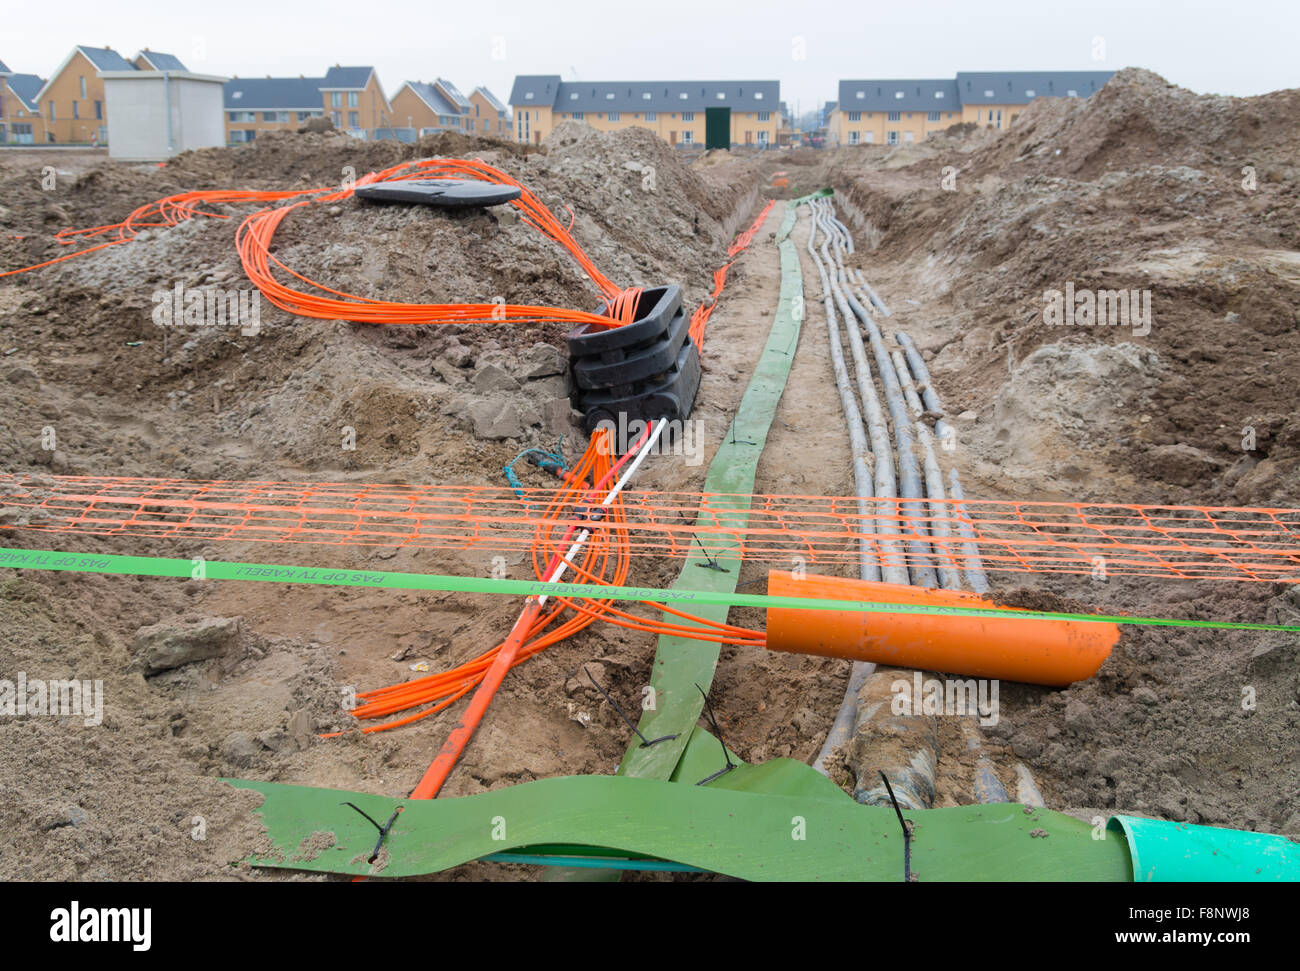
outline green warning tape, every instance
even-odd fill
[[[271,846],[249,860],[256,866],[377,877],[408,877],[437,872],[480,858],[575,867],[703,870],[755,881],[902,881],[904,875],[902,834],[893,808],[861,806],[841,791],[836,798],[790,788],[777,777],[747,779],[744,788],[722,788],[719,784],[747,771],[757,776],[771,764],[738,769],[705,786],[650,779],[601,776],[571,776],[534,781],[464,797],[414,800],[249,780],[225,779],[232,786],[261,792],[266,798],[256,811]],[[1027,810],[1015,803],[904,812],[914,826],[910,867],[920,881],[1129,881],[1132,872],[1123,835],[1106,830],[1098,836],[1086,822],[1044,809]],[[378,839],[373,824],[343,802],[351,802],[374,819],[387,820],[402,806],[375,865],[367,863]]]
[[[290,566],[285,565],[106,554],[90,554],[0,547],[0,568],[24,569],[206,580],[237,580],[372,588],[477,593],[527,597],[540,595],[600,600],[674,602],[735,607],[779,608],[1022,619],[1043,619],[1211,629],[1300,632],[1300,627],[1279,625],[987,608],[971,608],[745,594],[724,590],[683,589],[496,579],[445,575]]]

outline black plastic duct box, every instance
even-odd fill
[[[625,415],[624,422],[686,419],[693,407],[702,375],[699,354],[689,336],[689,320],[682,307],[680,286],[676,284],[643,290],[634,322],[614,329],[583,323],[566,336],[574,386],[573,401],[578,410],[583,413],[588,434],[605,420],[618,424],[620,414]]]

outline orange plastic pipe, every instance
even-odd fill
[[[1111,623],[1060,620],[996,618],[824,610],[772,607],[767,610],[767,647],[772,650],[868,661],[892,666],[1063,687],[1094,675],[1119,639],[1119,627]],[[793,598],[816,598],[918,605],[1010,609],[977,594],[808,574],[798,577],[786,571],[769,572],[768,595]]]

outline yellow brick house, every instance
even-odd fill
[[[514,119],[514,140],[538,144],[559,122],[575,119],[605,132],[633,127],[647,128],[673,146],[705,145],[706,121],[709,109],[725,109],[731,145],[775,147],[781,124],[781,106],[778,81],[664,81],[563,82],[558,75],[517,75],[509,100]]]
[[[958,123],[969,122],[999,129],[1007,129],[1030,102],[1041,97],[1088,97],[1106,83],[1114,72],[959,72],[954,79],[882,79],[846,80],[839,82],[838,101],[833,104],[827,120],[827,138],[831,145],[902,144],[924,140],[928,135]]]

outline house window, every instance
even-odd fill
[[[73,119],[79,119],[79,102],[75,100],[72,103],[72,115]]]
[[[338,108],[342,107],[342,92],[331,92],[331,99],[330,103],[331,107]]]
[[[1071,89],[1067,91],[1067,96],[1072,97],[1078,97],[1078,93],[1077,90]]]
[[[856,91],[855,97],[859,100],[865,99],[865,91]]]
[[[651,92],[643,92],[641,96],[643,100],[651,100]]]
[[[620,112],[616,111],[609,111],[608,114],[608,121],[620,121]]]
[[[349,127],[355,129],[360,127],[359,120],[359,111],[348,111],[348,121]]]
[[[262,120],[265,122],[277,122],[277,113],[268,111],[262,113]]]
[[[85,76],[79,77],[80,93],[80,98],[84,99],[87,97]]]
[[[899,121],[901,117],[901,112],[897,111],[888,112],[887,120],[892,121]]]
[[[860,141],[860,134],[857,130],[849,132],[849,145],[857,145]]]
[[[1035,97],[1035,89],[1027,89],[1025,93],[1027,97],[1031,99]]]
[[[765,122],[770,120],[770,111],[762,111],[757,113],[758,116],[757,119],[760,122]]]
[[[579,96],[579,93],[575,91],[576,92],[571,92],[569,96],[570,100],[577,100]]]
[[[682,133],[682,144],[693,144],[693,131],[689,130],[684,130]]]
[[[645,120],[650,121],[657,121],[657,112],[647,111],[645,114]]]
[[[769,133],[765,130],[759,130],[757,134],[758,138],[758,145],[761,147],[766,147],[769,140]]]
[[[992,98],[994,95],[994,91],[990,89],[986,89],[984,92],[984,96],[987,98]]]
[[[848,112],[848,121],[853,122],[859,122],[861,119],[861,112]]]
[[[763,92],[759,91],[754,93],[754,98],[757,100],[762,100],[764,96]]]
[[[896,130],[892,130],[887,133],[887,143],[891,145],[897,145],[899,142],[899,132]]]
[[[583,120],[584,116],[584,112],[578,111],[571,114],[572,119],[577,120]]]
[[[96,100],[94,103],[94,109],[95,119],[99,120],[103,120],[103,105],[102,101]]]
[[[682,113],[682,120],[689,122],[694,120],[694,111],[686,111]]]
[[[940,112],[936,111],[932,111],[928,113],[928,120],[932,122],[936,122],[940,120]]]
[[[331,122],[335,128],[341,127],[341,112],[337,111],[331,111],[330,114]]]
[[[55,103],[52,99],[48,103],[49,113],[48,111],[50,120],[56,120]]]

